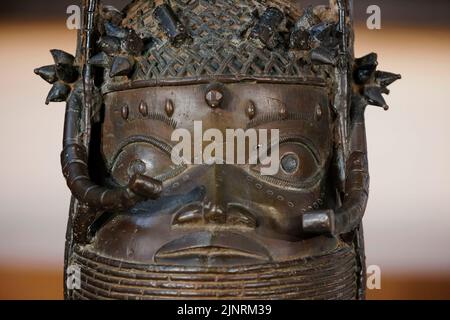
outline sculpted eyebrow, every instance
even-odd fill
[[[249,121],[246,128],[252,128],[257,127],[263,124],[280,121],[291,120],[311,121],[314,120],[314,116],[308,113],[288,112],[284,114],[279,113],[275,112],[270,112],[268,113],[264,113],[259,115],[255,118]]]
[[[145,118],[145,120],[154,120],[162,122],[168,125],[174,129],[176,129],[178,125],[178,123],[174,120],[166,116],[165,114],[156,112],[150,112]]]

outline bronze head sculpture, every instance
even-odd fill
[[[288,0],[150,0],[133,0],[122,12],[93,0],[83,0],[84,20],[75,57],[59,50],[51,50],[55,64],[36,69],[36,73],[53,85],[46,102],[66,101],[64,137],[61,159],[64,176],[73,195],[66,239],[66,267],[77,266],[81,271],[81,289],[66,291],[66,299],[174,299],[363,299],[365,294],[365,262],[362,220],[368,197],[369,180],[364,114],[367,104],[388,108],[382,96],[400,75],[377,71],[377,57],[375,53],[356,60],[353,54],[352,0],[331,0],[328,5],[298,8]],[[224,134],[229,129],[278,129],[279,170],[273,175],[263,175],[261,163],[232,164],[173,161],[174,131],[180,129],[193,134],[199,120],[205,129],[213,128]],[[232,150],[223,147],[224,156]]]

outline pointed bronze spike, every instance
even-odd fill
[[[355,65],[354,76],[353,74],[354,79],[357,84],[364,84],[368,83],[371,79],[378,65],[377,57],[377,53],[371,53],[361,58],[355,59]]]
[[[72,55],[64,51],[57,49],[52,49],[54,50],[50,50],[52,56],[54,60],[55,64],[60,64],[73,65],[75,60],[75,57]]]
[[[378,55],[375,53],[371,53],[359,58],[355,59],[355,64],[359,67],[375,67],[375,69],[378,65]]]
[[[62,82],[58,81],[53,86],[50,91],[48,95],[45,103],[48,105],[51,102],[61,102],[66,101],[66,100],[69,95],[71,90],[70,86],[69,86]]]
[[[381,93],[384,94],[388,95],[390,94],[390,90],[385,87],[380,87]]]
[[[336,29],[336,25],[328,22],[322,22],[315,25],[309,30],[311,37],[312,38],[319,43],[328,42],[334,36],[332,36]]]
[[[313,63],[320,64],[335,65],[336,63],[335,54],[330,50],[323,47],[317,47],[310,52],[310,58]]]
[[[93,66],[106,68],[110,66],[111,64],[111,58],[104,52],[100,52],[89,59],[89,64]]]
[[[278,44],[281,39],[279,36],[279,28],[285,18],[284,13],[280,9],[273,7],[268,7],[250,33],[250,37],[254,39],[258,39],[265,45],[270,48],[274,47]]]
[[[67,83],[72,83],[76,81],[78,79],[79,73],[77,69],[71,65],[63,64],[59,64],[57,65],[56,66],[56,71],[58,79],[63,81]]]
[[[290,48],[294,49],[305,50],[309,50],[310,48],[310,33],[306,30],[295,30],[290,36],[290,43],[289,41]]]
[[[189,37],[186,28],[172,8],[172,7],[165,3],[164,3],[154,8],[154,15],[159,24],[161,28],[167,36],[173,45],[177,46],[182,44]]]
[[[113,6],[109,5],[103,5],[102,8],[103,14],[106,20],[107,20],[116,25],[120,25],[124,17],[123,13],[118,9]]]
[[[128,30],[124,28],[118,26],[110,22],[105,22],[104,26],[105,28],[106,35],[109,36],[118,38],[122,39],[126,38],[128,34]]]
[[[37,67],[34,71],[35,74],[39,76],[44,80],[49,83],[52,84],[58,80],[56,74],[56,70],[55,65],[47,65],[49,66],[45,66],[38,68]]]
[[[119,38],[107,36],[103,36],[99,39],[98,44],[100,50],[110,55],[119,53],[121,48],[121,42]]]
[[[123,49],[129,53],[129,54],[136,55],[136,56],[141,54],[144,48],[144,42],[137,34],[134,30],[129,30],[127,35],[125,39],[122,43],[122,45]]]
[[[303,10],[303,14],[302,15],[295,24],[294,29],[297,30],[302,29],[306,30],[309,29],[321,21],[318,18],[314,13],[313,7],[312,6],[308,6]]]
[[[111,77],[124,76],[128,76],[132,71],[134,66],[134,62],[132,62],[129,58],[121,56],[116,56],[118,57],[115,57],[112,63],[110,71],[110,75]]]
[[[370,105],[378,106],[383,108],[383,109],[388,111],[389,107],[386,102],[382,95],[382,90],[380,87],[376,86],[367,86],[365,87],[364,88],[364,95]]]
[[[389,86],[390,85],[396,81],[401,79],[401,75],[388,72],[380,71],[376,71],[375,76],[375,78],[377,82],[380,86],[385,87]]]
[[[319,22],[318,18],[314,14],[312,6],[310,6],[304,9],[303,14],[295,24],[292,32],[290,36],[290,47],[296,49],[305,50],[309,50],[311,47],[310,40],[311,36],[309,31],[311,27],[315,25]]]

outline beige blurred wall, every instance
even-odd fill
[[[450,111],[449,104],[450,82],[450,30],[440,29],[385,26],[381,31],[370,31],[364,28],[358,28],[356,48],[357,56],[374,50],[379,53],[380,69],[402,73],[403,79],[391,86],[392,94],[386,99],[392,108],[387,113],[375,108],[369,108],[366,115],[367,123],[371,180],[371,195],[366,215],[365,223],[368,263],[380,265],[384,271],[394,271],[404,273],[431,272],[450,274],[450,207],[448,203],[450,196]]]
[[[1,163],[0,174],[2,181],[0,185],[0,265],[18,263],[37,265],[43,267],[62,263],[66,220],[68,213],[69,193],[60,172],[59,155],[61,148],[64,108],[64,104],[53,104],[45,107],[44,101],[50,86],[34,75],[33,69],[38,66],[53,63],[48,49],[58,48],[74,53],[77,33],[67,30],[62,21],[57,23],[42,24],[20,23],[3,23],[0,27],[0,69],[2,73],[0,80],[1,95],[0,104],[1,115],[0,120]]]
[[[404,79],[392,86],[392,94],[387,98],[392,110],[385,112],[378,108],[368,108],[367,119],[371,172],[371,196],[365,220],[368,263],[379,265],[384,273],[450,273],[450,210],[446,200],[450,199],[450,159],[449,142],[450,134],[448,97],[450,93],[450,30],[409,28],[387,25],[380,31],[370,31],[358,27],[356,50],[358,56],[374,51],[379,53],[380,69],[401,73]],[[61,269],[69,197],[69,193],[60,172],[59,157],[62,133],[64,104],[43,105],[49,86],[33,74],[34,67],[52,63],[48,49],[57,48],[74,52],[76,33],[66,29],[63,21],[48,24],[0,24],[0,31],[0,94],[0,140],[2,148],[0,166],[0,266],[17,265],[38,267],[57,266]]]

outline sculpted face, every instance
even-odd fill
[[[125,186],[136,171],[163,181],[163,192],[160,198],[142,203],[125,214],[118,215],[99,232],[96,245],[109,254],[122,250],[130,250],[147,261],[176,261],[180,263],[224,264],[277,260],[306,253],[304,243],[292,244],[290,240],[308,239],[308,235],[302,231],[301,214],[330,204],[328,174],[332,153],[332,122],[327,89],[322,85],[250,84],[240,83],[216,84],[149,88],[107,94],[105,98],[106,110],[102,146],[108,167],[117,183]],[[175,130],[184,129],[191,133],[192,139],[187,143],[195,143],[194,121],[201,121],[204,133],[211,128],[219,130],[225,138],[227,129],[279,130],[278,167],[274,175],[261,175],[262,164],[206,164],[173,164],[170,151],[179,142],[171,140]],[[219,106],[211,107],[207,99],[212,89],[222,96]],[[136,232],[117,236],[110,228],[122,229],[123,225],[134,225]],[[220,146],[226,160],[229,141]],[[284,240],[286,249],[281,252],[275,248]],[[203,151],[209,144],[203,143]]]
[[[377,55],[373,53],[355,60],[353,51],[352,0],[330,0],[328,4],[311,7],[301,1],[301,9],[290,0],[132,1],[122,12],[95,0],[82,0],[86,19],[80,33],[76,57],[59,50],[51,50],[55,64],[34,71],[53,86],[46,102],[66,101],[65,125],[61,160],[63,173],[73,196],[66,242],[65,266],[80,268],[82,286],[79,291],[66,290],[66,298],[85,299],[233,298],[246,299],[363,299],[365,290],[365,262],[362,220],[368,199],[369,179],[364,112],[367,105],[388,108],[383,96],[399,75],[377,70]]]

